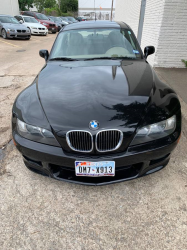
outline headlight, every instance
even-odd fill
[[[133,140],[130,145],[130,146],[148,142],[151,141],[165,137],[171,134],[175,131],[176,125],[176,117],[175,115],[170,118],[164,121],[143,127],[139,129],[138,130]]]
[[[30,27],[33,29],[38,29],[35,27]]]
[[[13,29],[6,29],[11,32],[15,32],[15,30]]]
[[[49,24],[45,23],[41,23],[46,26]]]
[[[17,119],[17,130],[18,132],[21,136],[30,140],[45,144],[47,144],[59,147],[61,146],[59,144],[52,133],[48,130],[38,127],[33,126],[25,123]]]

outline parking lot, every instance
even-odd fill
[[[180,89],[176,88],[181,100],[183,119],[183,129],[180,142],[166,168],[152,175],[131,181],[100,187],[93,187],[83,186],[61,182],[30,172],[24,165],[21,157],[11,141],[11,111],[14,100],[20,91],[30,84],[44,64],[44,60],[37,54],[41,48],[50,50],[56,35],[50,34],[46,37],[33,35],[30,41],[18,40],[5,40],[0,37],[0,148],[0,243],[0,249],[4,250],[15,249],[39,249],[54,250],[58,249],[95,250],[109,250],[128,249],[132,250],[159,249],[182,250],[187,249],[187,156],[186,152],[187,144],[187,102]],[[156,69],[160,78],[175,88],[174,80],[180,82],[184,86],[186,74],[185,68],[178,76],[179,80],[171,77],[172,72]]]

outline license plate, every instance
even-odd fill
[[[75,161],[75,172],[76,176],[87,176],[92,177],[109,176],[115,176],[115,162],[113,161],[92,162],[81,161]]]
[[[53,31],[55,28],[52,28]]]

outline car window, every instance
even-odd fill
[[[24,21],[30,23],[39,23],[35,18],[29,17],[24,17]]]
[[[0,20],[2,23],[6,23],[19,24],[18,20],[16,18],[12,17],[4,16],[3,18],[1,15]]]
[[[68,19],[64,17],[61,17],[62,20],[67,21],[68,21]]]
[[[49,17],[54,21],[58,21],[57,17],[52,17],[54,16],[50,17],[52,16]]]
[[[66,17],[71,21],[77,21],[72,17]]]
[[[23,14],[25,15],[34,17],[34,13],[30,12],[24,12]]]
[[[18,16],[15,16],[15,17],[18,21],[23,20],[22,17]]]
[[[36,13],[35,14],[37,18],[37,19],[42,20],[49,20],[44,14]]]
[[[84,29],[82,30],[75,30],[65,31],[60,33],[55,43],[52,51],[50,57],[50,59],[58,57],[65,57],[85,59],[91,58],[102,57],[113,58],[119,57],[123,57],[137,59],[142,57],[141,51],[137,41],[135,37],[131,31],[127,29]]]

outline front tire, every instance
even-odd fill
[[[6,29],[2,29],[2,35],[3,39],[7,39],[7,34],[5,30]]]

